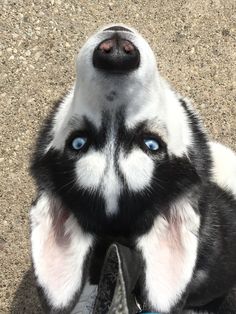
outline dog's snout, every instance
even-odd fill
[[[117,73],[125,73],[134,70],[138,68],[140,63],[140,55],[139,51],[132,42],[124,38],[119,34],[115,32],[115,35],[101,42],[95,49],[93,55],[93,65],[97,68],[106,71]]]

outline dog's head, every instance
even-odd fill
[[[65,208],[72,210],[84,228],[91,231],[120,234],[136,232],[144,232],[153,220],[153,216],[168,209],[169,204],[176,198],[189,191],[199,180],[197,156],[193,154],[196,143],[205,142],[197,122],[185,104],[160,76],[157,68],[154,54],[146,41],[134,30],[122,25],[114,25],[102,29],[90,38],[81,49],[77,61],[77,79],[73,89],[57,107],[42,132],[37,145],[36,152],[32,165],[32,170],[40,189],[49,191],[53,197],[59,198]]]
[[[124,236],[129,245],[133,245],[142,253],[146,267],[145,288],[149,294],[148,299],[154,308],[167,313],[176,303],[190,279],[194,268],[198,243],[197,234],[199,229],[200,221],[197,211],[198,191],[202,178],[208,177],[209,155],[206,138],[196,117],[187,103],[176,94],[160,76],[157,68],[154,54],[145,40],[134,30],[122,25],[113,25],[104,28],[90,38],[81,50],[77,60],[77,80],[72,90],[64,99],[58,103],[42,130],[37,143],[31,169],[39,189],[39,197],[31,211],[31,236],[33,261],[38,282],[51,306],[61,310],[67,307],[71,307],[80,293],[87,276],[90,256],[100,248],[96,242],[99,238],[105,247],[109,241],[122,241]],[[98,266],[95,270],[99,274]]]

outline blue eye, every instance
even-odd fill
[[[77,137],[73,139],[72,144],[71,144],[73,149],[76,150],[80,150],[87,142],[87,138],[85,137]]]
[[[152,151],[156,151],[158,150],[160,146],[158,142],[156,140],[152,139],[144,139],[144,143],[147,147],[148,149]]]

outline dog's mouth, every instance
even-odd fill
[[[140,53],[138,48],[134,44],[131,40],[128,40],[126,34],[129,33],[133,33],[131,30],[122,26],[112,26],[114,27],[107,28],[103,30],[103,33],[107,33],[107,38],[99,43],[95,49],[93,53],[93,65],[95,68],[108,73],[126,74],[139,68],[140,62]]]

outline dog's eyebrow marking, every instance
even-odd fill
[[[147,123],[147,130],[154,133],[158,133],[158,134],[163,140],[163,141],[167,143],[168,139],[167,140],[168,132],[166,125],[161,121],[156,118],[156,117],[151,120],[148,120]]]
[[[75,115],[77,116],[72,117],[69,122],[68,124],[71,128],[76,129],[83,129],[92,130],[92,132],[97,132],[97,128],[96,127],[90,120],[90,119],[85,116],[79,116]]]
[[[69,137],[73,132],[79,131],[83,131],[88,132],[88,136],[93,140],[97,148],[101,148],[105,145],[107,138],[107,128],[108,130],[110,124],[109,122],[109,118],[108,118],[104,116],[102,119],[102,123],[100,128],[97,128],[89,118],[85,116],[81,116],[83,117],[75,117],[71,118],[70,123],[70,133]]]
[[[75,116],[71,118],[70,119],[68,123],[69,134],[70,136],[71,132],[78,130],[83,130],[85,129],[85,125],[84,120],[83,118],[78,116]]]
[[[167,137],[168,131],[166,127],[162,121],[158,120],[156,117],[150,120],[145,120],[141,122],[138,122],[137,125],[132,128],[127,130],[127,133],[139,134],[144,133],[151,133],[156,134],[165,142],[167,142]]]

